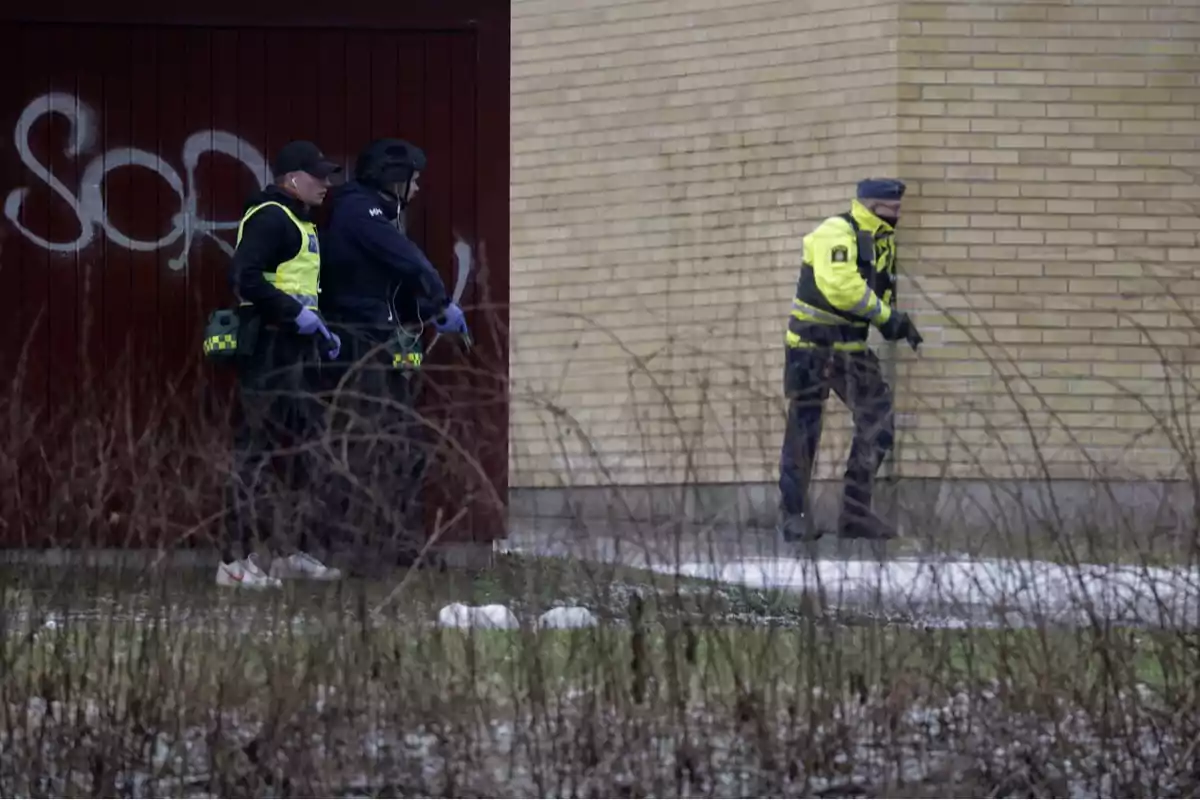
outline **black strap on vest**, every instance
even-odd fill
[[[851,212],[838,215],[849,223],[856,236],[857,266],[861,276],[869,284],[873,282],[875,270],[875,250],[874,237],[871,232],[862,230]]]

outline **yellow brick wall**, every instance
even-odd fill
[[[522,486],[616,482],[631,484],[700,480],[753,481],[771,479],[782,425],[780,402],[781,332],[796,275],[800,238],[813,219],[842,210],[849,190],[864,171],[893,172],[897,140],[896,5],[878,0],[513,0],[512,109],[512,484]]]
[[[1187,314],[1199,310],[1197,186],[1190,170],[1200,170],[1197,3],[957,0],[941,3],[810,0],[513,0],[512,165],[512,485],[774,481],[781,425],[781,339],[803,234],[824,215],[843,210],[858,178],[897,173],[913,187],[900,234],[901,303],[914,310],[928,342],[920,357],[896,352],[900,474],[972,476],[1041,472],[1070,476],[1118,470],[1145,475],[1171,469],[1176,451],[1156,419],[1194,404],[1195,387],[1165,380],[1161,355],[1185,363],[1200,340]],[[837,475],[847,442],[845,417],[831,401],[820,475]]]
[[[906,271],[920,275],[911,298],[936,340],[921,359],[902,358],[901,400],[911,415],[900,473],[907,475],[1159,476],[1176,468],[1195,420],[1194,349],[1200,342],[1200,297],[1196,168],[1200,168],[1200,4],[1119,0],[1055,2],[904,2],[900,9],[900,171],[912,183],[911,222],[901,237]],[[1172,442],[1165,431],[1181,424],[1184,438]]]

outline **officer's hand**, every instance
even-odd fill
[[[340,348],[341,344],[340,339],[335,333],[331,333],[327,344],[327,348],[326,352],[330,360],[336,360],[340,353]]]
[[[915,353],[919,347],[922,343],[923,339],[916,327],[910,322],[906,338]]]
[[[321,334],[324,338],[328,339],[331,335],[327,328],[317,313],[306,307],[301,309],[294,321],[300,334],[305,335]]]
[[[879,326],[880,332],[884,339],[890,342],[898,341],[908,337],[909,331],[914,330],[910,319],[906,313],[899,311],[893,310],[888,320]]]
[[[467,333],[467,328],[464,314],[460,307],[455,303],[450,303],[436,320],[435,325],[437,332],[442,333]]]

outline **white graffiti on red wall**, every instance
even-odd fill
[[[4,205],[5,216],[23,236],[44,249],[58,253],[75,253],[93,242],[97,227],[103,230],[109,242],[132,251],[147,252],[173,247],[182,239],[181,250],[167,262],[172,270],[184,269],[194,241],[202,237],[212,238],[227,255],[232,255],[234,246],[215,234],[238,229],[238,220],[210,220],[200,215],[195,172],[202,156],[209,153],[227,155],[243,165],[262,187],[269,179],[269,169],[265,157],[254,146],[232,133],[213,129],[197,131],[185,139],[180,156],[184,173],[182,177],[172,165],[154,153],[135,148],[119,147],[95,155],[84,169],[77,190],[73,191],[54,175],[33,153],[29,138],[34,125],[44,116],[57,114],[66,118],[71,128],[65,154],[73,159],[90,151],[96,139],[97,126],[94,112],[81,100],[70,93],[49,93],[30,102],[19,117],[13,139],[22,163],[49,188],[71,207],[80,225],[80,233],[74,241],[50,241],[24,226],[20,220],[22,206],[31,190],[25,186],[9,192]],[[113,170],[135,167],[153,171],[172,189],[179,201],[180,210],[172,216],[170,231],[156,240],[135,239],[122,231],[109,219],[102,188],[105,179]]]
[[[182,177],[174,167],[152,152],[130,147],[114,148],[95,155],[84,169],[78,187],[74,192],[34,155],[29,139],[34,125],[44,117],[57,114],[67,119],[70,129],[65,154],[72,159],[93,150],[98,127],[93,110],[76,96],[68,93],[49,93],[33,100],[23,110],[16,125],[13,140],[22,163],[72,209],[79,223],[80,233],[73,241],[50,241],[25,226],[19,219],[30,188],[21,187],[9,192],[4,204],[4,215],[23,236],[40,247],[55,253],[74,254],[92,244],[98,228],[103,230],[109,242],[132,251],[150,252],[172,247],[183,238],[179,254],[167,261],[173,271],[185,268],[194,242],[200,237],[210,237],[228,257],[233,255],[234,245],[215,234],[224,231],[236,231],[240,220],[210,220],[200,215],[196,171],[203,154],[223,154],[242,164],[260,187],[269,181],[269,167],[261,151],[233,133],[213,129],[196,131],[183,144],[180,158],[184,173]],[[109,218],[102,189],[105,178],[112,172],[129,166],[153,171],[174,191],[181,209],[171,217],[171,230],[156,240],[135,239],[119,229]],[[474,261],[471,245],[455,234],[456,279],[452,297],[457,303],[462,298]]]

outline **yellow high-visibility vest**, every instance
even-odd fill
[[[267,281],[281,291],[294,298],[306,307],[316,310],[318,306],[320,263],[319,242],[315,223],[302,221],[283,204],[275,201],[268,201],[252,207],[245,212],[238,226],[237,243],[241,241],[245,223],[255,213],[268,206],[276,206],[282,209],[301,232],[301,244],[297,253],[290,259],[278,265],[274,272],[264,272]]]

